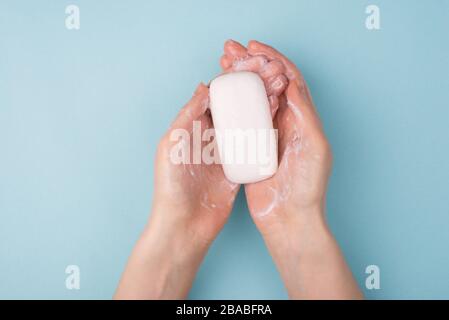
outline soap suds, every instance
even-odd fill
[[[236,71],[246,71],[259,72],[268,62],[268,61],[265,57],[261,56],[255,56],[253,57],[246,57],[242,59],[238,59],[233,62],[233,70]]]
[[[287,104],[290,109],[299,120],[303,121],[303,116],[300,110],[300,108],[289,100],[288,99]]]
[[[213,211],[216,206],[214,203],[210,203],[209,199],[208,198],[208,193],[206,192],[202,195],[200,203],[202,207],[206,208],[209,211]]]
[[[277,175],[280,175],[279,179],[283,183],[276,188],[270,186],[269,189],[273,195],[269,204],[261,210],[255,213],[256,217],[261,218],[273,212],[277,208],[289,200],[292,191],[291,187],[294,183],[289,167],[289,158],[291,154],[296,158],[302,150],[304,146],[302,128],[298,128],[295,124],[295,132],[293,136],[286,146],[282,156],[280,165],[278,169]],[[303,176],[305,168],[298,162],[300,173]]]
[[[255,213],[256,217],[261,218],[266,216],[272,212],[275,207],[277,207],[278,203],[278,199],[277,192],[275,189],[271,188],[269,189],[275,192],[273,194],[273,199],[267,207],[262,210]]]
[[[255,214],[258,218],[262,218],[273,212],[273,210],[277,208],[280,205],[287,200],[291,192],[290,187],[287,183],[286,185],[282,187],[278,190],[272,187],[269,187],[269,190],[272,192],[273,196],[271,202],[263,209],[255,213]]]

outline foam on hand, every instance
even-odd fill
[[[263,81],[256,73],[248,72],[234,72],[222,75],[214,79],[210,85],[210,108],[214,125],[218,149],[225,176],[229,181],[242,184],[260,181],[270,177],[276,172],[278,165],[277,140],[276,130],[273,129],[273,125],[268,98]]]

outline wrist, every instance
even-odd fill
[[[169,209],[161,210],[154,209],[151,214],[148,223],[143,232],[140,240],[148,252],[153,251],[158,251],[162,253],[173,262],[180,263],[189,262],[200,257],[204,256],[210,244],[206,242],[198,236],[196,230],[191,225],[186,217],[192,216],[190,213],[179,213],[179,211],[172,211],[178,214],[173,214],[167,211]]]
[[[281,233],[276,237],[264,237],[270,252],[284,282],[290,298],[297,299],[307,298],[312,299],[348,299],[363,298],[340,249],[324,219],[324,212],[319,209],[287,214],[290,218],[283,234]]]
[[[143,273],[138,279],[146,292],[144,296],[151,299],[185,299],[187,296],[199,267],[207,251],[207,246],[202,243],[196,242],[194,237],[190,236],[186,228],[182,227],[182,223],[175,223],[171,222],[166,219],[160,219],[158,214],[153,212],[151,219],[141,235],[134,249],[131,259],[131,263],[136,269]]]
[[[169,221],[167,212],[153,212],[150,220],[136,244],[131,255],[115,296],[116,299],[185,299],[193,282],[195,275],[206,252],[207,246],[196,244],[182,226],[182,223],[176,223]]]
[[[266,216],[259,218],[256,222],[266,243],[275,243],[279,246],[284,247],[295,242],[295,246],[297,249],[296,242],[304,243],[309,239],[315,237],[327,236],[330,232],[326,221],[323,207],[319,205],[301,209],[294,209],[286,207],[280,208]]]
[[[325,253],[327,247],[334,241],[330,230],[326,222],[324,211],[321,207],[317,206],[297,212],[286,210],[283,212],[276,213],[276,223],[272,223],[269,229],[263,231],[262,234],[265,242],[282,276],[287,278],[290,273],[295,274],[298,264],[305,260],[311,255],[318,256]]]

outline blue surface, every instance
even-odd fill
[[[272,44],[292,59],[302,70],[309,84],[334,152],[335,160],[328,196],[328,220],[360,284],[364,289],[366,265],[377,264],[381,271],[381,290],[365,291],[368,298],[449,298],[449,37],[449,1],[240,1],[10,1],[0,0],[0,298],[110,298],[132,247],[146,221],[151,203],[153,158],[157,141],[200,81],[207,81],[219,71],[218,62],[224,40],[231,38],[245,42],[253,38]],[[231,219],[212,247],[198,275],[190,298],[286,298],[286,292],[261,238],[249,217],[244,197],[240,194]],[[65,6],[77,4],[81,11],[81,30],[71,32],[65,28]],[[81,267],[81,290],[65,289],[65,267],[71,263]],[[370,31],[365,28],[365,9],[370,3],[380,6],[381,30]]]

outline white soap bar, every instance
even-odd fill
[[[263,81],[257,74],[250,72],[235,72],[222,75],[214,79],[210,85],[210,106],[220,159],[226,178],[230,181],[241,184],[257,182],[270,177],[276,172],[278,166],[277,143],[277,135],[273,125],[269,103]]]

